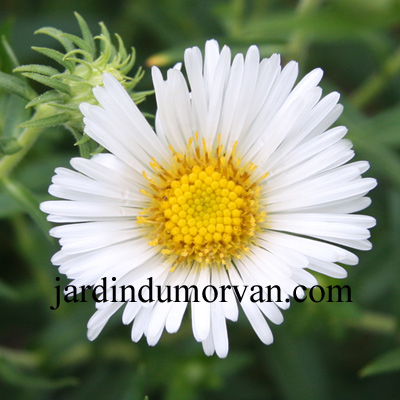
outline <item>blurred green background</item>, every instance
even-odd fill
[[[68,33],[79,34],[79,28],[72,11],[77,11],[86,19],[94,34],[99,32],[98,21],[104,21],[111,32],[118,32],[127,46],[135,46],[137,53],[137,65],[145,66],[146,74],[138,90],[152,89],[148,65],[155,62],[166,68],[181,60],[186,46],[203,45],[206,39],[215,38],[231,46],[233,52],[245,51],[250,44],[257,44],[265,57],[274,52],[281,52],[284,63],[292,59],[299,61],[302,75],[316,66],[326,70],[322,85],[325,93],[337,89],[346,108],[338,123],[347,125],[359,159],[369,159],[372,168],[366,174],[378,178],[379,185],[371,194],[374,203],[366,212],[376,217],[379,224],[372,231],[373,251],[360,253],[360,265],[348,268],[349,276],[345,282],[321,277],[321,285],[346,283],[351,286],[353,303],[292,303],[281,326],[272,326],[276,342],[269,347],[261,344],[244,316],[236,324],[229,323],[230,353],[226,360],[204,356],[201,346],[193,339],[188,315],[179,333],[174,335],[164,334],[156,348],[149,348],[143,339],[138,345],[130,342],[130,327],[122,326],[120,315],[114,316],[98,339],[91,344],[86,338],[86,324],[94,310],[94,303],[62,304],[57,312],[49,309],[54,300],[57,271],[49,261],[59,245],[50,241],[27,213],[29,206],[18,200],[18,196],[0,189],[0,269],[0,399],[122,399],[143,399],[147,394],[150,400],[217,399],[237,400],[260,399],[360,399],[397,398],[400,388],[399,310],[400,304],[400,2],[395,0],[282,0],[187,1],[183,0],[115,0],[111,2],[88,0],[50,1],[0,0],[0,33],[6,35],[21,63],[48,63],[48,59],[31,50],[31,46],[58,46],[55,41],[43,35],[34,35],[34,31],[44,26],[54,26]],[[47,189],[55,166],[67,166],[70,158],[79,154],[69,133],[60,128],[46,130],[30,152],[10,176],[10,182],[22,190],[29,190],[38,202],[48,199]],[[5,131],[26,117],[23,101],[0,91],[0,128]],[[141,107],[152,114],[155,110],[154,99],[149,97]],[[0,70],[6,66],[0,52]]]

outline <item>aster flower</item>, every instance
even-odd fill
[[[298,73],[297,62],[290,62],[282,69],[279,54],[261,61],[257,46],[250,47],[245,57],[238,53],[231,62],[230,49],[226,46],[220,51],[217,41],[206,42],[204,62],[198,47],[186,49],[184,58],[189,87],[179,67],[169,70],[165,82],[158,68],[153,67],[152,73],[158,107],[155,133],[116,78],[103,74],[104,87],[96,87],[93,92],[100,105],[81,104],[86,134],[108,150],[111,154],[99,154],[90,159],[75,158],[70,161],[74,170],[57,168],[49,193],[64,200],[44,202],[40,208],[49,214],[48,220],[64,225],[53,228],[50,234],[60,239],[61,249],[51,260],[77,286],[99,284],[103,277],[116,277],[112,284],[140,287],[150,278],[167,293],[168,288],[178,285],[197,286],[199,292],[211,290],[208,286],[237,285],[237,287],[279,285],[282,297],[263,302],[252,301],[249,290],[239,302],[236,294],[228,289],[224,303],[219,291],[215,302],[192,298],[187,302],[140,302],[119,301],[95,304],[98,309],[88,323],[88,338],[94,340],[112,315],[123,305],[123,324],[132,324],[132,340],[137,341],[144,335],[151,346],[157,343],[164,329],[170,333],[177,332],[190,302],[192,327],[195,339],[202,343],[205,353],[225,357],[228,352],[227,320],[237,321],[239,304],[261,341],[269,345],[273,339],[267,320],[279,325],[283,320],[281,310],[289,307],[289,299],[297,285],[310,287],[318,283],[309,270],[337,278],[345,278],[346,270],[338,264],[356,265],[358,258],[342,246],[362,250],[371,249],[368,229],[376,223],[372,217],[354,214],[370,205],[370,199],[364,196],[377,184],[373,178],[360,178],[370,165],[364,161],[348,163],[354,156],[351,142],[344,139],[347,129],[342,126],[330,128],[342,112],[338,92],[331,93],[322,98],[322,90],[318,86],[323,74],[321,69],[314,69],[295,86]]]

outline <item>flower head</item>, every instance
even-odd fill
[[[179,68],[169,69],[166,81],[155,66],[152,71],[158,108],[155,133],[118,81],[107,73],[103,77],[104,87],[94,87],[94,94],[100,105],[81,104],[86,134],[106,148],[112,154],[100,154],[90,159],[75,158],[70,161],[75,171],[59,167],[48,192],[65,200],[45,202],[41,207],[51,221],[64,224],[51,230],[51,234],[60,239],[61,249],[51,260],[77,285],[95,285],[104,277],[115,277],[115,285],[141,287],[150,277],[165,298],[172,286],[196,286],[200,294],[212,292],[210,287],[237,286],[238,291],[217,292],[212,303],[192,295],[188,301],[129,302],[119,296],[116,302],[97,304],[98,309],[87,325],[89,339],[95,339],[113,313],[124,305],[123,322],[132,325],[132,340],[137,341],[144,335],[151,346],[157,343],[164,329],[171,333],[178,331],[187,306],[190,302],[193,333],[207,353],[225,357],[228,352],[227,319],[236,321],[239,302],[259,338],[268,345],[273,339],[267,320],[279,324],[283,319],[281,311],[289,306],[289,299],[297,285],[312,286],[318,282],[307,270],[316,271],[337,278],[346,277],[346,270],[336,263],[356,265],[358,258],[342,246],[363,250],[370,249],[368,228],[374,226],[375,220],[369,216],[353,214],[369,205],[370,200],[364,195],[377,184],[373,178],[360,178],[370,165],[364,161],[348,163],[354,155],[350,141],[343,139],[347,130],[342,126],[329,129],[342,112],[338,92],[322,97],[322,89],[317,86],[323,74],[320,69],[313,70],[294,87],[298,72],[296,62],[290,62],[282,69],[278,54],[260,61],[257,46],[250,47],[245,57],[238,53],[231,62],[230,49],[226,46],[220,51],[217,41],[206,42],[204,62],[197,46],[185,51],[185,66],[190,88]],[[248,291],[242,289],[246,286],[279,285],[282,301],[275,297],[270,302],[253,302]]]

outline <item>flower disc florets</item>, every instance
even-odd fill
[[[143,212],[137,222],[152,225],[150,245],[162,247],[162,253],[175,258],[174,269],[178,264],[191,262],[229,264],[232,258],[240,258],[243,253],[248,251],[255,232],[265,218],[265,213],[260,211],[260,182],[265,176],[256,181],[251,176],[256,167],[252,164],[242,164],[240,158],[235,156],[236,143],[228,156],[221,145],[209,150],[205,141],[200,146],[197,134],[193,148],[193,138],[188,142],[186,154],[177,153],[172,148],[173,156],[170,166],[162,166],[154,160],[151,166],[155,173],[155,179],[147,178],[150,188],[146,193],[151,197],[151,206]]]

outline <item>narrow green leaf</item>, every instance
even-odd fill
[[[62,78],[70,81],[77,82],[86,82],[85,78],[81,77],[81,76],[65,74],[56,74],[58,75],[54,75],[53,78]]]
[[[90,140],[90,137],[86,134],[84,133],[82,136],[75,144],[77,146],[81,145],[85,143]]]
[[[82,55],[86,60],[86,62],[90,64],[91,66],[92,60],[92,56],[86,51],[79,48],[80,49],[75,49],[65,55],[64,59],[70,60],[73,62],[79,63],[83,63],[84,59],[79,59],[72,57],[73,55],[78,54]]]
[[[377,374],[390,372],[395,371],[400,371],[400,347],[395,349],[379,357],[369,364],[362,369],[359,373],[361,377],[364,377]]]
[[[29,102],[26,106],[26,108],[29,108],[37,105],[40,104],[51,102],[57,102],[62,100],[60,93],[55,90],[50,90],[38,96]]]
[[[65,33],[63,33],[62,36],[67,38],[72,42],[78,47],[86,52],[92,59],[91,53],[92,55],[92,51],[91,46],[86,43],[83,39],[77,36],[71,34]]]
[[[115,34],[116,37],[118,42],[118,52],[120,55],[122,59],[124,59],[128,57],[128,55],[122,39],[119,34]],[[132,50],[134,50],[133,47]]]
[[[6,178],[2,180],[3,186],[8,195],[12,198],[22,207],[25,212],[29,214],[43,232],[48,239],[52,242],[52,240],[49,235],[49,231],[52,225],[46,220],[45,214],[40,211],[39,206],[39,202],[34,196],[26,187],[15,181]]]
[[[4,138],[0,138],[0,154],[5,155],[9,155],[14,154],[21,150],[22,148],[17,139],[13,137],[2,137]]]
[[[135,92],[130,96],[135,103],[136,104],[138,105],[139,104],[146,100],[146,97],[154,94],[154,91],[145,91],[143,92]],[[142,113],[145,115],[146,117],[146,113]],[[151,117],[154,118],[154,115]],[[151,115],[150,113],[149,115]]]
[[[25,128],[45,128],[52,127],[64,124],[64,123],[68,122],[69,118],[68,114],[66,113],[62,113],[49,117],[40,119],[27,121],[21,124],[20,127]]]
[[[147,119],[154,120],[155,118],[154,114],[149,113],[147,112],[143,112],[143,116]]]
[[[143,68],[139,67],[136,74],[128,84],[126,87],[128,89],[133,89],[140,81],[143,77],[145,73],[142,69]],[[150,93],[152,92],[150,91],[149,91]]]
[[[63,32],[61,30],[51,27],[43,27],[36,31],[35,30],[35,34],[45,34],[52,37],[61,43],[67,52],[71,51],[74,47],[73,42],[72,42],[67,38],[63,36]]]
[[[68,60],[70,60],[78,64],[82,64],[87,66],[89,70],[93,71],[93,65],[92,63],[87,61],[84,59],[77,58],[68,56]],[[77,53],[82,54],[83,52],[84,51],[77,49],[79,50],[74,51],[74,53]],[[69,54],[71,54],[70,52]]]
[[[16,56],[8,42],[5,36],[3,35],[1,39],[2,44],[5,51],[13,68],[17,67],[19,64],[18,60]]]
[[[92,152],[91,151],[91,156],[92,156],[102,153],[104,151],[104,147],[100,145]]]
[[[122,65],[120,69],[122,74],[127,74],[133,67],[136,57],[135,50],[132,46],[132,54],[124,61],[129,61],[125,64],[127,65]]]
[[[29,72],[36,73],[48,76],[50,76],[60,73],[57,69],[47,66],[35,64],[31,64],[29,65],[23,65],[16,68],[14,68],[13,72]]]
[[[53,78],[60,78],[65,79],[69,81],[82,83],[86,83],[86,79],[81,76],[76,75],[62,74],[56,74],[58,75],[53,75]]]
[[[36,92],[25,82],[17,77],[0,71],[0,88],[8,92],[16,95],[28,101],[32,100],[33,98],[37,96]]]
[[[79,112],[79,105],[77,104],[69,104],[51,103],[47,103],[50,105],[58,109],[60,109],[68,111]]]
[[[71,94],[71,90],[69,86],[60,81],[56,79],[50,78],[39,74],[27,72],[26,71],[23,75],[31,79],[43,84],[52,88],[60,91],[67,94]]]
[[[67,69],[72,73],[74,72],[75,67],[74,63],[70,61],[65,59],[64,54],[56,50],[42,47],[34,47],[33,45],[32,49],[54,60],[61,65]]]
[[[106,39],[110,44],[111,42],[111,38],[108,30],[106,26],[103,22],[100,22],[99,24],[101,28],[101,33]],[[101,48],[102,52],[104,49],[102,46]]]
[[[27,121],[21,124],[20,127],[25,128],[45,128],[52,127],[64,124],[64,123],[68,122],[69,118],[68,114],[66,113],[62,113],[49,117],[40,119]]]
[[[96,36],[96,38],[100,40],[101,55],[102,56],[98,58],[100,59],[101,57],[102,61],[104,67],[107,64],[110,59],[112,55],[111,42],[107,40],[107,39],[104,35]]]
[[[93,58],[95,57],[95,44],[92,33],[91,32],[86,22],[81,16],[81,15],[76,12],[74,14],[79,24],[83,39],[91,50],[90,53]]]
[[[3,93],[5,94],[0,95],[0,137],[13,137],[18,138],[21,133],[21,129],[19,128],[19,124],[31,118],[31,110],[25,110],[26,100],[16,96]]]
[[[110,34],[107,28],[103,22],[100,22],[101,31],[101,35],[96,38],[102,39],[100,43],[100,47],[101,51],[104,55],[104,57],[107,61],[111,58],[116,56],[116,50],[112,44],[112,42]]]

